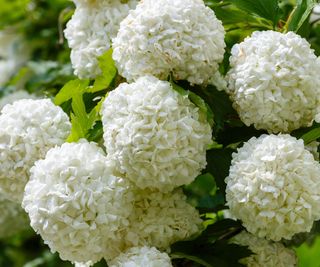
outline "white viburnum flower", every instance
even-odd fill
[[[291,239],[294,234],[310,231],[314,221],[320,219],[320,165],[309,151],[305,149],[303,141],[287,135],[263,135],[258,138],[254,137],[247,142],[233,154],[229,175],[226,179],[226,199],[232,215],[242,221],[246,229],[251,233],[259,237],[264,237],[269,240],[278,241],[283,238],[286,239]]]
[[[136,0],[130,0],[126,2],[118,0],[100,0],[96,1],[75,1],[77,6],[74,14],[68,23],[64,33],[69,45],[71,49],[71,61],[76,75],[81,78],[93,78],[101,73],[98,62],[98,58],[111,47],[111,39],[116,36],[121,21],[126,17],[129,12],[129,10],[135,7],[138,1]]]
[[[313,23],[320,23],[320,4],[317,4],[314,8],[310,16],[310,22]]]
[[[233,102],[233,107],[237,110],[242,121],[248,126],[252,124],[258,129],[264,129],[271,133],[286,132],[290,132],[301,127],[310,126],[315,118],[320,106],[320,61],[316,56],[306,40],[293,32],[289,32],[285,34],[273,31],[263,31],[261,32],[254,32],[251,37],[247,37],[243,42],[234,46],[231,51],[230,64],[231,68],[228,74],[228,91]]]
[[[168,267],[172,267],[170,258],[167,253],[162,253],[154,247],[133,247],[126,251],[110,262],[108,266],[113,267]]]
[[[104,142],[107,152],[108,159],[115,162],[117,169],[141,189],[148,188],[154,188],[168,192],[179,186],[191,183],[206,165],[206,148],[211,142],[211,128],[207,121],[206,115],[201,112],[186,96],[181,95],[173,89],[170,83],[150,76],[140,78],[132,84],[123,83],[116,89],[109,93],[103,104],[102,113],[102,118],[104,133]]]
[[[11,30],[8,29],[0,32],[0,74],[1,72],[0,79],[0,87],[6,83],[17,70],[29,57],[29,49],[26,44],[22,37],[18,34]]]
[[[224,38],[225,34],[221,21],[217,19],[213,10],[206,6],[202,0],[144,0],[139,3],[135,10],[130,11],[129,15],[121,22],[119,31],[117,36],[113,41],[113,56],[120,74],[130,81],[146,75],[153,75],[161,79],[166,79],[171,72],[175,80],[187,80],[193,84],[205,84],[216,72],[219,64],[223,59],[225,48]]]
[[[8,104],[12,104],[14,102],[18,100],[25,99],[36,99],[36,96],[33,95],[28,93],[27,91],[23,90],[19,90],[15,91],[6,95],[1,98],[0,99],[0,111],[4,106]]]
[[[217,89],[219,91],[227,91],[227,82],[224,76],[218,71],[210,78],[209,83],[209,84],[214,85]]]
[[[60,107],[54,105],[51,100],[47,99],[31,100],[33,99],[25,99],[16,101],[12,104],[5,105],[1,111],[0,120],[0,191],[7,198],[17,202],[21,202],[25,185],[29,178],[29,172],[35,161],[44,157],[47,151],[51,148],[57,145],[61,145],[66,139],[70,132],[71,125],[67,116]]]
[[[135,198],[133,211],[129,219],[129,225],[127,229],[124,238],[127,247],[146,246],[151,246],[163,250],[169,249],[170,245],[178,241],[182,241],[200,233],[202,229],[202,221],[198,212],[194,207],[187,203],[186,197],[182,191],[181,189],[168,193],[164,193],[156,191],[146,190],[138,190],[134,191]]]
[[[110,258],[117,256],[120,252],[117,243],[121,237],[118,231],[128,226],[128,217],[131,213],[132,209],[133,195],[128,185],[124,180],[113,175],[112,169],[106,160],[103,150],[93,143],[82,140],[77,143],[66,143],[59,147],[55,147],[48,151],[45,159],[37,161],[31,171],[30,181],[26,185],[24,197],[22,205],[29,215],[32,228],[38,233],[53,252],[57,251],[62,259],[73,262],[94,263],[105,257]]]
[[[88,262],[83,263],[77,262],[75,262],[74,266],[77,267],[90,267],[94,264],[90,261]]]
[[[23,209],[22,209],[20,204],[11,201],[6,199],[2,196],[0,196],[0,239],[3,239],[11,236],[19,232],[28,228],[30,223],[27,215]]]
[[[248,267],[294,267],[298,266],[298,262],[295,253],[292,249],[286,248],[282,243],[278,243],[270,241],[260,238],[254,236],[244,231],[232,238],[232,243],[237,244],[243,246],[247,246],[254,253],[250,256],[240,260],[241,263]]]

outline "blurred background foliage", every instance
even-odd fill
[[[94,81],[77,81],[73,73],[69,57],[70,51],[63,36],[63,30],[68,19],[72,16],[74,5],[71,1],[63,0],[0,0],[0,30],[12,30],[23,35],[31,51],[31,58],[11,78],[6,84],[0,87],[0,97],[21,87],[31,93],[53,97],[60,91],[60,97],[67,97],[63,93],[66,89],[71,90],[72,85],[76,84],[86,87],[91,84],[98,92],[86,92],[82,96],[84,106],[89,113],[95,105],[94,98],[101,96],[114,87],[123,80],[114,73],[115,77]],[[223,92],[217,91],[214,87],[200,88],[193,88],[181,81],[179,85],[192,91],[196,91],[200,96],[206,99],[213,112],[215,121],[214,132],[216,143],[208,153],[208,168],[191,184],[184,188],[190,202],[197,207],[206,221],[207,229],[205,234],[216,241],[212,246],[207,244],[207,240],[201,237],[194,242],[179,242],[172,247],[172,255],[190,254],[193,259],[203,257],[203,251],[198,250],[204,246],[212,252],[212,257],[207,261],[220,261],[222,266],[234,266],[236,260],[247,252],[233,246],[228,246],[221,237],[229,233],[238,233],[243,227],[238,223],[224,218],[225,201],[224,196],[224,179],[228,174],[232,152],[243,142],[255,135],[260,135],[263,131],[258,131],[251,127],[245,127],[239,119],[232,107],[228,96]],[[226,38],[227,47],[224,61],[221,65],[221,73],[225,74],[228,70],[229,66],[228,60],[231,47],[242,40],[256,30],[275,30],[283,32],[290,30],[295,31],[309,41],[316,54],[320,57],[320,14],[312,12],[317,0],[224,0],[205,0],[206,4],[214,10],[218,18],[222,20],[227,33]],[[0,240],[0,267],[73,266],[60,260],[57,254],[52,254],[39,236],[34,233],[31,228],[14,236]],[[319,223],[315,223],[312,233],[299,235],[292,241],[286,244],[294,247],[299,258],[299,267],[320,267],[320,230]],[[90,123],[93,127],[86,137],[91,140],[98,140],[102,133],[100,121],[96,118]],[[107,53],[102,59],[109,64],[102,65],[102,71],[107,68],[106,73],[110,72],[112,61]],[[56,99],[69,114],[72,108],[70,99],[65,101]],[[184,263],[182,259],[177,259],[174,263],[180,266],[201,266],[196,263]],[[299,138],[311,129],[303,129],[293,133]],[[88,128],[88,122],[78,118],[81,125]],[[101,262],[94,266],[107,266]],[[101,83],[108,84],[104,89]]]

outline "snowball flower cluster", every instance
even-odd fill
[[[214,13],[210,8],[206,7],[202,0],[177,0],[173,1],[169,0],[144,0],[139,3],[135,10],[130,11],[129,15],[121,22],[119,31],[117,36],[113,41],[113,56],[120,74],[130,81],[135,80],[139,77],[146,75],[153,75],[161,79],[166,79],[171,72],[176,80],[187,80],[193,84],[200,84],[207,83],[210,78],[214,75],[218,68],[218,65],[223,59],[225,45],[224,38],[225,33],[221,22],[216,17]]]
[[[93,78],[101,73],[97,58],[105,52],[111,47],[111,38],[116,36],[120,23],[127,15],[130,9],[134,8],[138,1],[136,0],[130,0],[125,2],[125,3],[119,0],[99,0],[95,1],[75,1],[77,6],[74,14],[68,23],[64,33],[69,45],[71,49],[71,61],[76,75],[82,78]]]
[[[16,203],[6,199],[1,196],[0,197],[0,215],[1,213],[0,220],[0,239],[2,238],[6,238],[12,235],[17,233],[22,230],[27,229],[29,225],[29,221],[28,217],[24,211],[19,204]]]
[[[247,37],[243,42],[234,46],[231,51],[230,64],[231,68],[228,74],[228,91],[233,101],[233,106],[237,110],[242,121],[247,125],[253,124],[258,129],[266,129],[269,133],[288,132],[301,127],[310,126],[315,118],[320,105],[320,61],[316,56],[307,41],[293,32],[289,32],[285,34],[272,31],[265,31],[261,32],[254,32],[251,37]]]
[[[0,74],[1,72],[0,79],[0,86],[5,84],[10,78],[21,64],[25,62],[29,56],[29,52],[25,42],[24,42],[22,37],[18,34],[14,32],[8,30],[0,31]]]
[[[311,24],[312,22],[316,22],[316,20],[319,24],[320,14],[320,4],[317,4],[314,8],[310,16],[310,20]]]
[[[48,99],[30,100],[32,99],[23,99],[7,105],[2,109],[0,117],[0,187],[0,192],[10,199],[19,202],[21,202],[25,185],[29,177],[29,171],[35,161],[45,156],[46,152],[54,146],[62,144],[69,134],[71,126],[68,117],[61,108],[56,106]]]
[[[140,188],[156,188],[162,191],[170,191],[179,186],[192,182],[195,178],[206,165],[206,148],[211,142],[211,129],[206,119],[206,115],[201,113],[197,107],[186,97],[174,91],[169,82],[159,80],[150,76],[140,78],[132,84],[123,83],[116,89],[108,94],[102,109],[102,117],[104,132],[104,142],[108,155],[108,159],[115,162],[117,169]]]
[[[8,104],[12,104],[15,101],[23,99],[34,99],[36,98],[34,95],[30,94],[27,92],[23,90],[18,90],[16,91],[11,93],[4,96],[5,97],[0,98],[0,111],[4,106]]]
[[[243,246],[248,246],[249,248],[254,254],[248,257],[241,260],[241,263],[249,267],[293,267],[297,266],[297,259],[294,251],[285,247],[283,244],[279,243],[272,242],[261,238],[256,237],[244,231],[232,238],[232,243],[234,243]]]
[[[258,138],[253,137],[239,149],[233,156],[229,175],[226,179],[227,186],[226,191],[226,199],[232,215],[241,220],[248,231],[260,237],[265,237],[271,240],[278,241],[283,238],[290,239],[294,234],[302,232],[309,232],[312,226],[314,221],[320,219],[320,165],[309,151],[305,149],[303,141],[287,135],[263,135]]]
[[[202,229],[202,221],[197,210],[186,201],[186,197],[181,189],[168,193],[164,193],[156,191],[146,190],[136,190],[134,193],[135,196],[134,209],[129,219],[129,225],[125,238],[128,247],[143,246],[153,246],[165,251],[175,242],[189,238],[200,233]]]
[[[117,247],[112,246],[120,237],[118,231],[128,225],[128,218],[132,209],[133,196],[127,184],[124,180],[113,175],[102,150],[95,144],[83,140],[77,143],[65,143],[60,147],[56,147],[48,151],[45,159],[37,161],[31,171],[30,181],[26,185],[24,198],[22,204],[29,215],[32,228],[38,233],[53,252],[57,251],[62,259],[74,262],[96,262],[105,257],[113,257],[118,255]],[[109,247],[106,252],[105,247]]]
[[[140,267],[144,266],[149,267],[172,267],[172,265],[169,257],[167,253],[162,253],[155,248],[145,247],[134,247],[120,255],[109,264],[110,267]]]

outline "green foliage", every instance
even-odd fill
[[[102,103],[108,92],[114,89],[124,80],[118,74],[112,56],[111,49],[98,58],[102,74],[93,80],[78,80],[72,73],[70,62],[70,52],[63,37],[63,30],[66,23],[73,13],[74,7],[71,1],[59,0],[0,0],[0,28],[11,26],[26,37],[32,51],[31,59],[0,91],[0,96],[17,88],[23,88],[30,92],[42,96],[54,97],[55,104],[60,106],[71,116],[72,130],[68,139],[70,143],[84,137],[91,141],[100,141],[103,134],[102,125],[99,114]],[[193,240],[178,242],[172,246],[171,255],[176,266],[239,267],[241,265],[238,260],[251,254],[246,247],[230,244],[229,240],[243,229],[240,222],[222,219],[222,211],[225,207],[225,178],[228,176],[232,155],[241,144],[252,137],[267,133],[247,126],[242,123],[233,107],[228,95],[224,92],[219,91],[213,86],[191,86],[188,82],[170,80],[174,90],[187,97],[197,106],[213,128],[213,142],[207,153],[207,166],[194,182],[184,187],[189,202],[197,208],[204,219],[206,228],[202,234]],[[229,59],[231,47],[242,40],[256,30],[294,31],[307,39],[318,56],[320,55],[320,23],[309,23],[310,14],[317,0],[205,0],[206,4],[215,11],[216,16],[222,21],[226,32],[226,54],[220,68],[221,73],[226,74],[229,69]],[[11,239],[0,241],[0,266],[13,267],[28,267],[43,266],[50,267],[57,266],[66,267],[72,265],[60,260],[57,254],[51,254],[39,237],[30,232],[27,234],[23,233]],[[302,267],[317,267],[320,244],[319,238],[310,246],[309,242],[314,240],[319,232],[317,228],[309,235],[303,234],[296,236],[292,242],[286,244],[292,246],[303,244],[296,249]],[[303,139],[306,144],[320,139],[320,125],[315,123],[312,127],[297,130],[291,134]],[[107,266],[104,262],[94,266]]]
[[[240,9],[241,9],[248,12],[271,21],[275,27],[276,24],[277,26],[277,21],[278,23],[280,9],[277,0],[267,0],[269,1],[263,0],[230,0],[231,4],[232,3]]]
[[[241,231],[242,227],[240,223],[232,220],[225,219],[208,226],[207,228],[200,236],[193,240],[178,242],[172,245],[170,256],[174,259],[185,259],[191,262],[197,263],[201,266],[210,267],[239,267],[244,266],[238,261],[252,254],[246,247],[242,247],[234,244],[230,244],[229,239]]]
[[[185,193],[188,197],[189,202],[196,207],[201,211],[205,212],[206,211],[213,211],[218,207],[224,204],[224,197],[220,194],[217,195],[218,188],[215,180],[211,173],[205,173],[205,174],[198,176],[195,181],[188,185],[184,189]]]
[[[316,140],[320,138],[320,128],[315,128],[308,132],[303,135],[302,135],[301,139],[303,139],[305,143],[305,144],[309,144],[311,142]]]
[[[297,248],[295,250],[297,254],[299,261],[299,266],[304,267],[320,267],[319,257],[320,245],[320,237],[319,235],[313,244],[314,245],[309,246],[308,244],[304,244]]]
[[[56,105],[61,105],[71,99],[71,107],[72,111],[70,115],[72,126],[71,133],[67,140],[69,142],[75,142],[82,138],[86,138],[89,140],[96,140],[102,136],[102,126],[99,122],[100,118],[99,112],[106,93],[108,89],[111,89],[111,85],[117,75],[117,71],[112,58],[112,50],[109,50],[98,58],[102,74],[96,78],[92,86],[90,84],[90,80],[83,80],[77,79],[69,81],[59,92],[56,96],[54,101]],[[89,94],[91,97],[86,98],[93,108],[91,108],[90,112],[87,112],[88,107],[88,103],[85,103],[84,97]],[[99,98],[98,104],[92,100]],[[96,93],[100,94],[96,98]]]
[[[1,17],[0,24],[0,28],[20,21],[23,19],[27,10],[27,7],[30,1],[28,0],[0,0],[0,19]]]
[[[205,115],[207,120],[211,127],[213,126],[214,122],[213,113],[209,105],[199,96],[195,93],[191,91],[185,89],[178,85],[173,82],[171,82],[172,88],[180,94],[184,96],[187,96],[191,102],[197,106],[201,112],[201,114],[203,114]]]
[[[84,94],[90,90],[89,80],[81,80],[77,79],[69,82],[64,86],[56,96],[54,101],[56,105],[60,105],[70,100],[71,100],[71,105],[72,111],[70,115],[71,119],[72,126],[71,133],[66,141],[71,142],[75,142],[82,138],[89,138],[89,132],[94,126],[97,120],[99,120],[99,113],[103,99],[87,114],[86,105],[84,101]]]
[[[89,80],[84,80],[76,79],[68,82],[59,92],[56,96],[54,102],[56,105],[60,105],[65,102],[71,99],[75,95],[83,95],[89,85]]]
[[[98,58],[99,64],[99,66],[102,72],[102,74],[96,78],[92,88],[91,88],[87,91],[93,93],[109,88],[110,85],[116,76],[117,72],[117,70],[115,66],[115,64],[112,58],[112,49],[108,50],[108,51]]]
[[[307,19],[309,19],[309,16],[312,10],[317,3],[317,0],[298,0],[295,8],[291,14],[289,19],[287,23],[287,27],[288,31],[292,31],[297,32],[302,26]]]

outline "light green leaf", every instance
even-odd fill
[[[85,91],[89,84],[89,80],[84,80],[77,79],[69,81],[67,84],[66,83],[56,96],[54,100],[54,102],[56,105],[60,105],[65,102],[73,98],[73,96],[81,94]]]
[[[302,135],[301,139],[303,139],[305,143],[305,144],[309,144],[309,143],[318,139],[319,137],[320,139],[320,128],[316,128],[314,129],[303,135]]]
[[[172,81],[170,81],[172,88],[176,91],[181,95],[186,96],[188,96],[189,91],[186,90],[180,86],[176,84]]]
[[[71,133],[67,140],[69,142],[75,142],[82,138],[90,138],[90,132],[94,127],[96,123],[100,118],[100,111],[104,98],[101,99],[97,105],[93,108],[89,114],[86,111],[85,103],[84,103],[82,94],[80,95],[78,94],[72,97],[72,108],[73,112],[71,115],[71,120],[72,126]]]
[[[81,122],[79,118],[77,117],[72,113],[71,114],[71,121],[72,125],[71,132],[66,141],[69,142],[75,142],[84,137],[85,135],[85,133],[81,124]]]
[[[317,0],[298,0],[295,8],[288,19],[286,27],[288,31],[292,31],[297,32],[308,18],[314,7],[317,3]]]
[[[117,73],[117,69],[115,66],[114,60],[112,58],[112,49],[109,49],[108,51],[98,58],[99,64],[99,66],[102,72],[102,74],[96,78],[94,84],[94,85],[87,91],[92,93],[107,89],[109,89],[108,88],[115,77]]]

